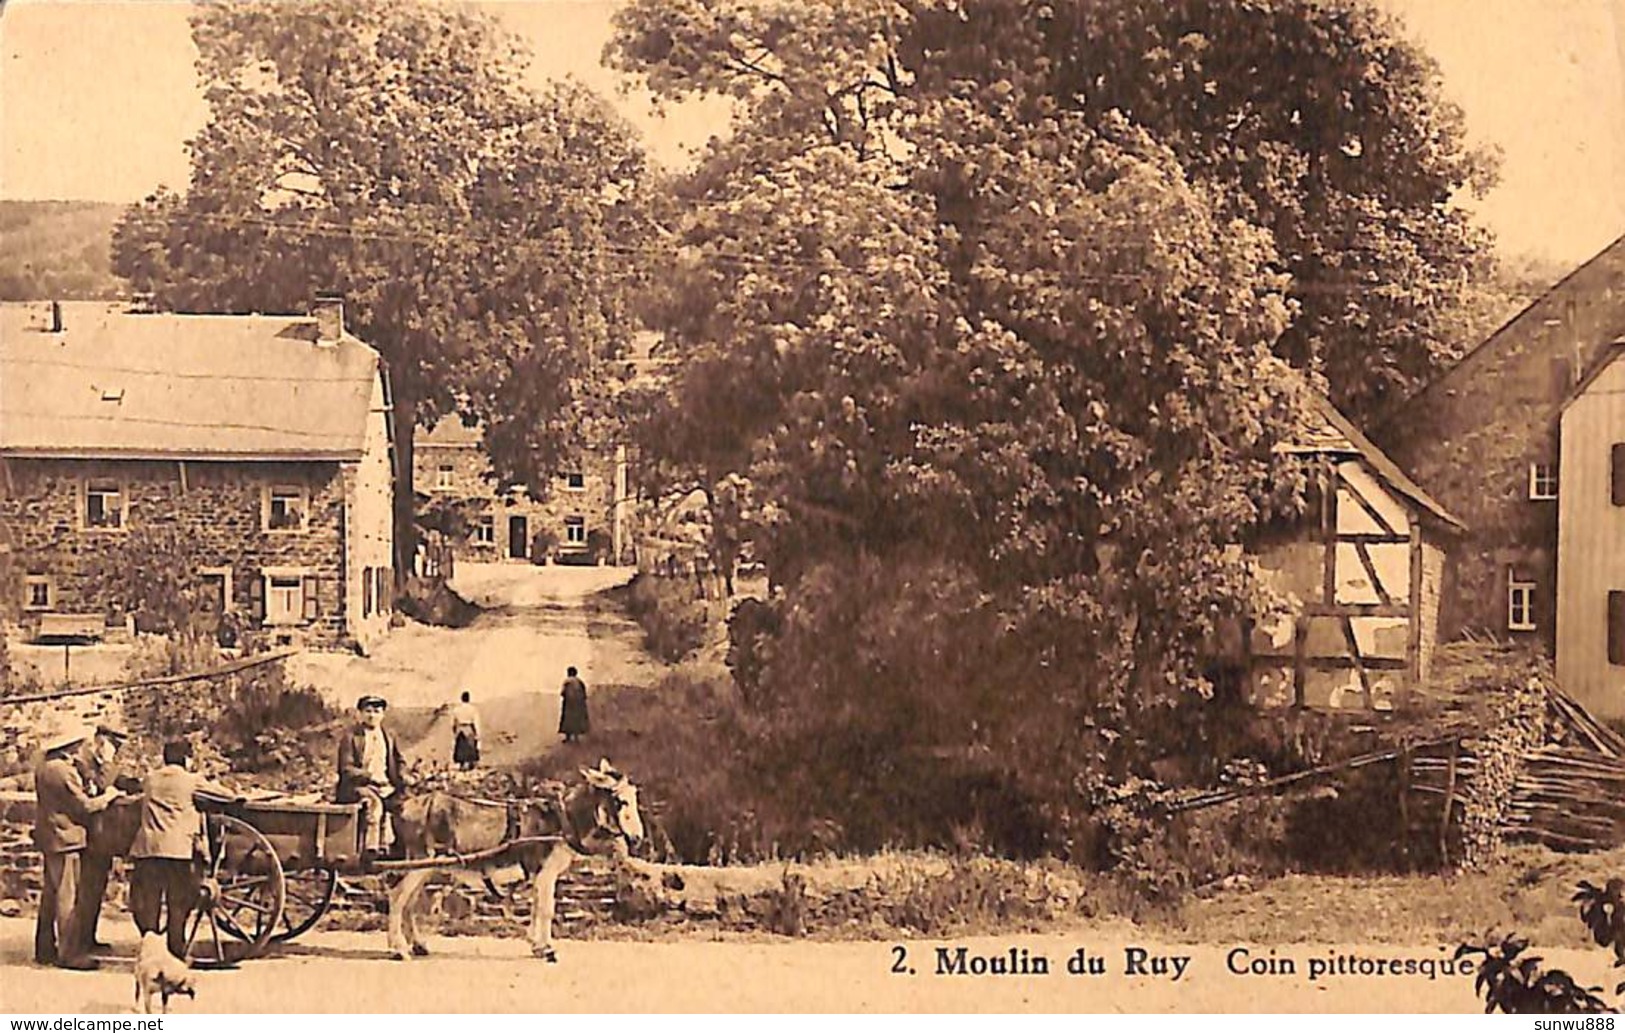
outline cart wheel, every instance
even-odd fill
[[[285,901],[278,927],[271,940],[276,943],[290,941],[307,931],[323,917],[329,908],[339,879],[336,871],[329,866],[284,870]]]
[[[226,965],[261,955],[268,946],[282,916],[285,899],[285,881],[280,861],[270,843],[251,825],[227,814],[208,815],[208,859],[198,908],[193,914],[188,933],[189,955],[204,965]],[[228,945],[221,940],[221,932],[242,943]],[[209,931],[200,937],[206,924]]]

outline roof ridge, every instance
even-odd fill
[[[1465,529],[1465,524],[1451,513],[1406,473],[1402,467],[1377,445],[1323,393],[1309,386],[1310,393],[1321,413],[1337,431],[1346,437],[1358,454],[1367,461],[1377,476],[1443,521],[1459,529]]]
[[[1454,363],[1416,391],[1390,407],[1378,423],[1378,427],[1386,427],[1400,416],[1412,403],[1420,400],[1440,384],[1465,367],[1487,349],[1489,345],[1535,308],[1548,300],[1572,280],[1579,276],[1611,252],[1625,244],[1625,233],[1621,235],[1549,286],[1466,352]]]

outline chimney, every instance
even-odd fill
[[[312,313],[316,319],[318,331],[316,343],[320,346],[332,347],[338,344],[344,333],[344,300],[341,294],[319,294],[315,297],[312,307]]]

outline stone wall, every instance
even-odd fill
[[[1419,660],[1420,675],[1425,681],[1429,676],[1439,642],[1439,615],[1444,592],[1444,580],[1447,563],[1447,549],[1424,539],[1423,552],[1421,594],[1421,632],[1419,644],[1420,653]]]
[[[36,741],[41,729],[55,727],[58,722],[66,724],[93,724],[103,721],[125,723],[124,690],[111,689],[26,703],[12,703],[0,698],[0,776],[29,770],[36,746]]]
[[[33,460],[9,459],[0,500],[0,536],[10,540],[19,576],[40,573],[52,579],[53,611],[73,613],[103,613],[117,621],[123,617],[121,602],[99,587],[94,573],[115,557],[133,529],[149,527],[180,530],[194,544],[200,567],[229,567],[232,572],[232,606],[247,619],[253,614],[254,586],[266,568],[304,568],[316,580],[320,630],[330,637],[342,632],[344,576],[342,553],[347,470],[337,463],[266,463],[186,462],[141,461]],[[83,490],[89,480],[116,482],[123,494],[123,529],[83,528]],[[267,491],[274,485],[299,485],[308,491],[308,519],[303,529],[266,530]],[[22,599],[4,600],[14,620]]]

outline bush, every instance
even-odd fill
[[[704,643],[709,620],[709,612],[705,601],[694,584],[686,579],[651,577],[640,573],[631,582],[627,596],[627,610],[643,629],[646,644],[650,651],[667,663],[675,663],[687,657]]]
[[[544,565],[554,553],[559,541],[555,532],[549,528],[544,527],[535,533],[530,544],[530,557],[533,564]]]
[[[247,672],[235,681],[217,727],[221,739],[226,743],[225,754],[232,760],[234,770],[254,773],[278,770],[287,773],[308,760],[306,731],[323,728],[339,717],[327,705],[320,693],[311,686],[290,686],[280,664],[270,664]],[[327,764],[321,763],[322,779],[331,775]]]
[[[587,553],[593,563],[604,563],[610,560],[613,547],[613,540],[609,533],[600,528],[593,528],[587,535],[586,541]]]
[[[138,631],[161,635],[193,630],[194,619],[203,612],[203,585],[196,572],[204,561],[194,537],[178,527],[140,526],[121,537],[116,547],[93,569],[94,593],[99,597],[114,600],[113,610],[134,615]]]
[[[762,677],[771,655],[773,641],[782,629],[783,624],[777,606],[752,598],[740,600],[729,619],[729,646],[725,661],[736,683],[747,702],[759,703],[761,698]]]
[[[471,623],[480,611],[479,607],[458,595],[443,579],[414,578],[408,579],[405,591],[397,602],[398,611],[425,624],[461,628]]]
[[[126,704],[128,718],[150,749],[173,739],[191,739],[199,748],[200,763],[219,762],[240,773],[268,775],[278,788],[307,789],[331,780],[331,747],[324,741],[336,716],[313,687],[289,685],[281,662],[272,662],[231,674],[180,682],[154,691],[131,693]],[[223,659],[210,638],[190,634],[141,642],[126,665],[133,678],[202,671],[219,666]]]

